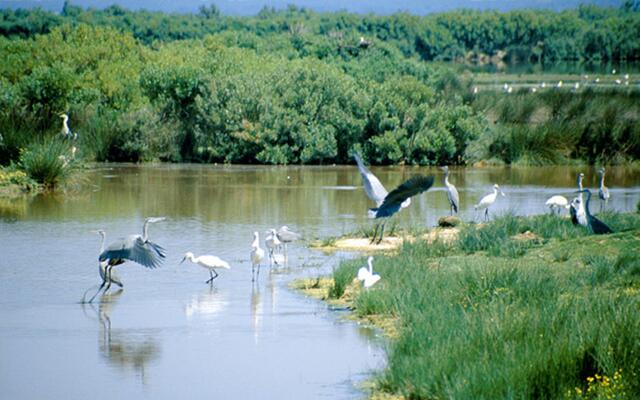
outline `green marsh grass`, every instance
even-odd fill
[[[383,279],[369,290],[359,291],[353,302],[357,315],[384,315],[399,318],[399,335],[389,344],[387,369],[377,379],[379,390],[413,399],[452,398],[486,399],[573,398],[607,398],[582,396],[597,376],[617,377],[616,386],[607,393],[619,399],[640,397],[640,266],[637,255],[639,245],[640,215],[605,213],[600,216],[605,222],[617,227],[617,233],[603,236],[589,235],[580,227],[575,227],[566,219],[545,215],[525,218],[505,215],[486,225],[463,227],[458,242],[429,244],[423,241],[404,244],[397,255],[377,256],[374,260],[374,269]],[[334,271],[343,283],[352,280],[358,267],[366,264],[362,259],[343,263]]]
[[[35,142],[28,146],[20,155],[19,168],[25,171],[28,176],[43,186],[46,190],[52,190],[63,184],[70,178],[73,167],[73,160],[70,151],[71,146],[68,141],[53,138],[40,142]]]

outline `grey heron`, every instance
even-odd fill
[[[485,209],[485,220],[488,220],[488,210],[491,205],[496,201],[498,192],[504,197],[505,195],[503,191],[500,188],[498,184],[494,184],[493,188],[493,192],[485,196],[480,200],[478,204],[474,205],[475,211]]]
[[[99,273],[101,278],[104,283],[108,277],[111,281],[113,283],[120,287],[123,287],[123,284],[121,280],[118,276],[115,271],[111,271],[107,278],[106,270],[109,265],[109,260],[99,261]],[[101,240],[100,253],[104,251],[106,239],[106,232],[103,230],[92,231],[101,236]]]
[[[598,172],[600,176],[600,183],[599,192],[598,194],[601,201],[600,204],[600,211],[604,211],[602,210],[607,207],[606,206],[610,197],[610,194],[608,188],[606,187],[604,183],[605,175],[605,169],[601,168]]]
[[[210,279],[204,283],[212,283],[213,280],[218,277],[217,269],[230,269],[230,265],[225,261],[216,256],[210,255],[202,255],[197,257],[196,258],[192,252],[186,252],[181,262],[188,260],[195,264],[199,265],[204,268],[209,270],[210,275]]]
[[[287,244],[291,243],[300,239],[301,235],[289,229],[288,226],[285,225],[279,228],[277,232],[277,236],[280,241],[284,247],[284,252],[285,262],[288,261],[288,257]]]
[[[254,277],[256,268],[257,265],[257,275],[259,275],[260,266],[263,260],[265,255],[264,250],[260,247],[259,234],[256,230],[254,233],[254,239],[252,243],[252,249],[250,254],[252,265],[252,283],[255,279]]]
[[[98,291],[89,301],[90,303],[102,289],[109,290],[111,283],[110,275],[114,266],[122,264],[127,260],[133,261],[145,267],[152,269],[158,267],[166,256],[163,247],[149,240],[148,235],[148,224],[165,220],[165,217],[148,217],[144,222],[142,235],[130,235],[124,238],[121,238],[113,242],[103,251],[99,255],[99,262],[108,262],[105,271],[107,279],[104,280]]]
[[[586,193],[587,198],[585,206],[585,210],[587,221],[587,227],[590,232],[594,234],[602,234],[613,233],[613,230],[604,223],[598,219],[590,213],[589,207],[591,196],[591,191],[588,189],[584,189],[579,192]]]
[[[579,173],[577,176],[578,197],[574,198],[570,205],[570,214],[574,225],[581,224],[579,225],[587,226],[587,219],[584,206],[584,200],[582,195],[583,185],[584,173]]]
[[[448,178],[449,176],[449,170],[448,166],[444,166],[440,168],[444,171],[444,183],[447,189],[447,195],[451,210],[451,215],[458,213],[459,207],[459,195],[457,190],[455,186],[449,182]]]
[[[545,202],[545,205],[549,207],[551,211],[552,215],[557,209],[558,214],[559,214],[562,208],[569,208],[569,203],[567,199],[563,196],[559,195],[555,195],[551,197]]]
[[[372,267],[373,257],[369,255],[367,262],[369,267],[362,267],[358,270],[357,277],[358,280],[363,281],[363,286],[367,289],[372,286],[380,280],[382,276],[373,273],[373,265]]]
[[[418,175],[409,179],[387,194],[382,203],[379,207],[369,209],[368,217],[377,219],[390,217],[400,210],[403,203],[413,196],[421,193],[429,189],[433,184],[434,180],[434,176],[426,176]],[[377,224],[371,242],[374,243],[379,229],[381,228],[378,244],[382,241],[386,219],[384,222]]]
[[[354,159],[355,159],[362,178],[365,191],[368,197],[375,202],[377,207],[380,207],[388,193],[377,177],[366,167],[357,153],[354,153]],[[405,208],[409,206],[411,202],[410,198],[407,198],[402,204],[402,208]]]

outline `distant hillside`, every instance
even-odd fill
[[[618,7],[622,4],[622,0],[597,0],[591,1],[577,0],[442,0],[426,1],[422,0],[386,1],[352,0],[348,2],[340,0],[222,0],[215,1],[199,0],[186,0],[178,2],[173,0],[76,0],[71,3],[82,7],[104,8],[114,4],[118,4],[130,10],[144,9],[156,11],[188,13],[197,11],[200,6],[213,3],[226,15],[254,15],[265,6],[281,9],[290,4],[322,12],[344,10],[356,13],[390,14],[395,12],[404,11],[419,15],[463,8],[483,10],[488,9],[504,11],[527,8],[542,8],[554,10],[560,10],[574,8],[581,4],[591,4]],[[58,12],[62,9],[64,0],[0,0],[0,8],[29,8],[40,7],[46,10]]]

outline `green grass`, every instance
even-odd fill
[[[23,151],[21,153],[18,167],[22,170],[32,179],[42,185],[46,190],[52,190],[66,182],[70,176],[73,168],[74,161],[69,150],[71,146],[68,141],[60,139],[51,139],[40,142],[34,142]]]
[[[378,378],[378,389],[413,399],[450,398],[462,399],[597,398],[638,398],[640,394],[640,263],[637,256],[640,245],[640,215],[607,213],[600,216],[607,223],[616,227],[616,234],[602,236],[588,235],[581,227],[573,227],[569,221],[546,215],[527,218],[506,215],[487,225],[463,227],[459,241],[451,244],[418,242],[403,245],[397,255],[375,257],[374,269],[383,279],[370,290],[359,291],[353,301],[356,313],[361,316],[378,315],[398,317],[400,327],[399,336],[390,342],[387,368]],[[335,270],[334,276],[341,286],[348,284],[365,260],[347,261]],[[604,385],[604,375],[611,381]]]

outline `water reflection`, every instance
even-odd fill
[[[193,297],[189,303],[185,307],[185,314],[189,319],[195,315],[205,318],[211,318],[220,313],[227,307],[228,303],[225,293],[220,292],[218,288],[211,285],[200,294]]]
[[[125,329],[112,330],[112,312],[124,290],[120,288],[117,292],[102,293],[96,308],[95,303],[82,303],[83,310],[88,317],[99,321],[100,327],[98,346],[101,355],[111,365],[117,367],[126,373],[131,370],[139,377],[142,384],[147,384],[146,369],[150,362],[160,357],[161,348],[154,336],[148,335],[141,335],[137,332]],[[95,314],[95,318],[89,317],[87,307]]]
[[[263,306],[261,297],[260,292],[260,286],[258,281],[252,283],[251,299],[250,303],[251,317],[252,327],[254,335],[254,341],[257,345],[258,341],[263,314]]]

